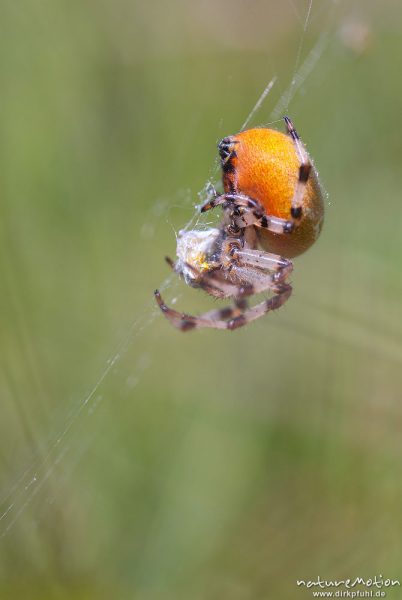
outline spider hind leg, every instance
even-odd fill
[[[277,293],[269,299],[265,300],[251,308],[248,308],[244,305],[236,303],[233,307],[229,307],[214,311],[210,311],[198,316],[194,316],[179,312],[167,306],[164,302],[158,290],[155,291],[155,298],[162,312],[174,327],[184,332],[194,329],[207,328],[231,330],[237,329],[265,315],[266,313],[279,308],[288,300],[292,292],[292,288],[290,284],[283,283],[277,286]]]

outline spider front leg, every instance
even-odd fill
[[[203,205],[199,211],[205,212],[214,208],[220,205],[228,205],[232,209],[231,213],[232,220],[236,227],[243,228],[253,225],[266,229],[279,234],[290,233],[298,226],[300,218],[292,215],[293,208],[291,208],[289,219],[285,219],[266,215],[264,210],[260,203],[244,195],[228,193],[217,196]]]
[[[220,195],[216,194],[216,195],[213,199],[209,200],[202,205],[200,209],[201,213],[211,210],[220,205],[227,204],[233,204],[237,206],[240,206],[255,210],[257,215],[262,216],[263,214],[263,210],[258,202],[252,199],[245,195],[234,193],[225,193]]]

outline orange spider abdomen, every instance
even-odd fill
[[[225,192],[242,194],[258,201],[269,215],[289,220],[291,205],[298,179],[300,163],[293,140],[287,135],[276,130],[265,128],[257,128],[243,131],[228,138],[233,144],[233,151],[226,164],[223,164],[223,182]],[[303,210],[300,224],[291,233],[279,234],[256,227],[260,244],[264,249],[290,258],[302,253],[313,244],[318,237],[322,227],[324,213],[323,196],[316,171],[312,169],[303,197]]]

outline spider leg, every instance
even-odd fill
[[[251,285],[237,286],[217,276],[217,273],[222,273],[219,269],[215,271],[203,272],[199,271],[193,266],[188,263],[184,263],[186,268],[192,272],[194,276],[194,280],[189,284],[193,287],[198,287],[215,297],[221,298],[237,296],[248,296],[254,294],[254,289]],[[165,260],[171,269],[181,277],[184,278],[182,270],[176,267],[177,263],[172,260],[171,258],[166,256]]]
[[[161,310],[165,316],[173,326],[184,332],[188,331],[192,329],[206,328],[227,329],[227,323],[224,319],[232,316],[232,310],[230,307],[216,311],[211,311],[200,316],[194,316],[179,312],[167,306],[164,302],[158,290],[155,290],[155,299]]]
[[[292,219],[285,219],[278,217],[270,216],[266,215],[263,211],[252,209],[248,207],[243,207],[241,208],[236,208],[232,217],[235,225],[240,228],[245,228],[252,225],[258,227],[263,228],[278,234],[282,234],[291,233],[299,223]]]
[[[308,180],[312,169],[312,165],[309,157],[292,122],[286,115],[284,118],[289,135],[291,136],[300,162],[298,179],[291,205],[291,216],[296,222],[301,219],[303,210],[302,208],[303,198]]]
[[[292,262],[275,254],[253,249],[246,246],[242,248],[232,242],[227,242],[227,246],[224,252],[227,256],[226,264],[223,268],[206,271],[200,271],[192,265],[185,263],[185,268],[193,273],[192,287],[199,287],[211,295],[219,298],[232,297],[240,299],[272,289],[275,290],[275,286],[286,279],[293,270]],[[169,257],[165,257],[166,263],[177,273],[183,277],[181,269],[176,267],[176,263]]]
[[[185,266],[194,272],[196,282],[196,286],[201,288],[211,295],[219,298],[232,297],[240,299],[264,292],[268,290],[272,290],[276,292],[277,284],[281,282],[286,278],[293,268],[292,262],[277,257],[277,262],[280,266],[276,267],[275,272],[265,273],[250,263],[236,264],[236,254],[235,255],[229,269],[200,272],[190,265]],[[232,270],[237,276],[239,283],[233,283],[222,277],[228,275]],[[255,254],[261,257],[265,254],[272,257],[277,256],[272,254],[255,251]],[[246,251],[236,250],[236,253],[245,254],[252,251]],[[251,273],[246,272],[249,264],[252,268]],[[255,261],[259,260],[256,255]],[[246,268],[241,269],[242,266]]]
[[[291,285],[283,282],[293,269],[292,262],[270,253],[246,248],[242,249],[234,248],[233,257],[233,264],[231,269],[200,272],[191,265],[186,265],[194,274],[196,285],[202,288],[210,294],[219,297],[234,297],[234,306],[207,312],[199,316],[194,316],[179,312],[167,306],[157,290],[155,293],[156,300],[161,310],[173,326],[183,331],[202,328],[229,329],[237,329],[262,316],[267,312],[277,309],[286,302],[292,291]],[[247,308],[245,297],[271,289],[276,295],[251,308]],[[230,273],[233,269],[241,283],[237,285],[221,278],[226,274]],[[169,264],[174,268],[174,261],[168,260]]]
[[[262,302],[251,308],[247,309],[239,315],[231,318],[234,309],[230,307],[216,311],[212,311],[199,316],[194,316],[179,312],[167,306],[164,302],[158,290],[155,291],[155,298],[161,310],[172,325],[184,332],[193,329],[207,328],[233,330],[241,327],[261,317],[268,312],[280,308],[288,299],[292,291],[292,287],[287,284],[282,284],[278,287],[276,295]]]
[[[231,297],[243,297],[252,295],[256,293],[253,285],[246,282],[244,285],[236,285],[223,278],[223,274],[228,271],[226,270],[217,269],[217,270],[201,272],[186,262],[186,267],[193,272],[196,284],[194,285],[203,289],[209,294],[220,298]]]
[[[288,300],[292,292],[292,287],[288,284],[282,284],[280,289],[278,285],[278,293],[270,298],[246,310],[239,316],[228,321],[228,329],[233,330],[241,327],[265,315],[266,313],[279,308]]]
[[[235,296],[239,291],[239,287],[223,280],[215,275],[216,271],[202,272],[198,270],[193,266],[188,263],[184,263],[186,268],[194,274],[194,280],[189,284],[193,287],[199,287],[211,295],[220,298]],[[166,256],[165,260],[172,270],[184,279],[183,273],[180,268],[176,268],[176,263],[171,258]],[[240,290],[240,295],[252,295],[253,291],[245,287]]]
[[[295,227],[295,220],[292,218],[287,220],[279,217],[268,217],[259,202],[241,194],[228,193],[220,195],[208,201],[201,207],[200,212],[205,212],[214,208],[219,205],[230,203],[234,204],[234,222],[237,227],[244,228],[253,225],[268,229],[276,233],[290,233]]]
[[[168,256],[165,256],[165,261],[169,266],[172,270],[176,272],[176,265],[175,261]]]
[[[273,281],[277,282],[285,280],[293,270],[293,263],[289,260],[278,255],[264,251],[245,248],[233,248],[232,253],[233,259],[240,265],[251,267],[255,269],[266,270],[272,272],[274,272]]]
[[[201,206],[200,211],[202,213],[212,209],[219,205],[227,203],[232,203],[236,205],[252,209],[258,210],[260,215],[262,215],[263,211],[259,203],[245,195],[239,194],[230,193],[226,193],[221,195],[218,195]]]
[[[219,309],[215,309],[207,312],[202,315],[204,319],[205,318],[216,320],[226,320],[238,316],[244,312],[247,308],[247,300],[244,298],[235,298],[233,306],[229,306]]]

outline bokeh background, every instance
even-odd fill
[[[83,0],[2,1],[0,8],[0,398],[0,598],[32,599],[251,600],[309,598],[312,592],[297,588],[296,579],[375,577],[402,578],[402,456],[401,181],[402,7],[398,1],[314,2],[305,28],[308,2],[241,1]],[[183,335],[171,328],[155,308],[151,292],[162,284],[167,300],[192,313],[211,308],[213,300],[171,278],[162,257],[175,254],[175,233],[191,219],[206,182],[216,176],[216,141],[237,131],[272,76],[278,81],[251,124],[265,124],[292,77],[296,62],[301,66],[324,33],[323,52],[287,108],[316,163],[328,195],[325,226],[319,242],[295,263],[293,298],[279,311],[237,332],[198,331]],[[402,598],[400,587],[388,592],[388,598]]]

